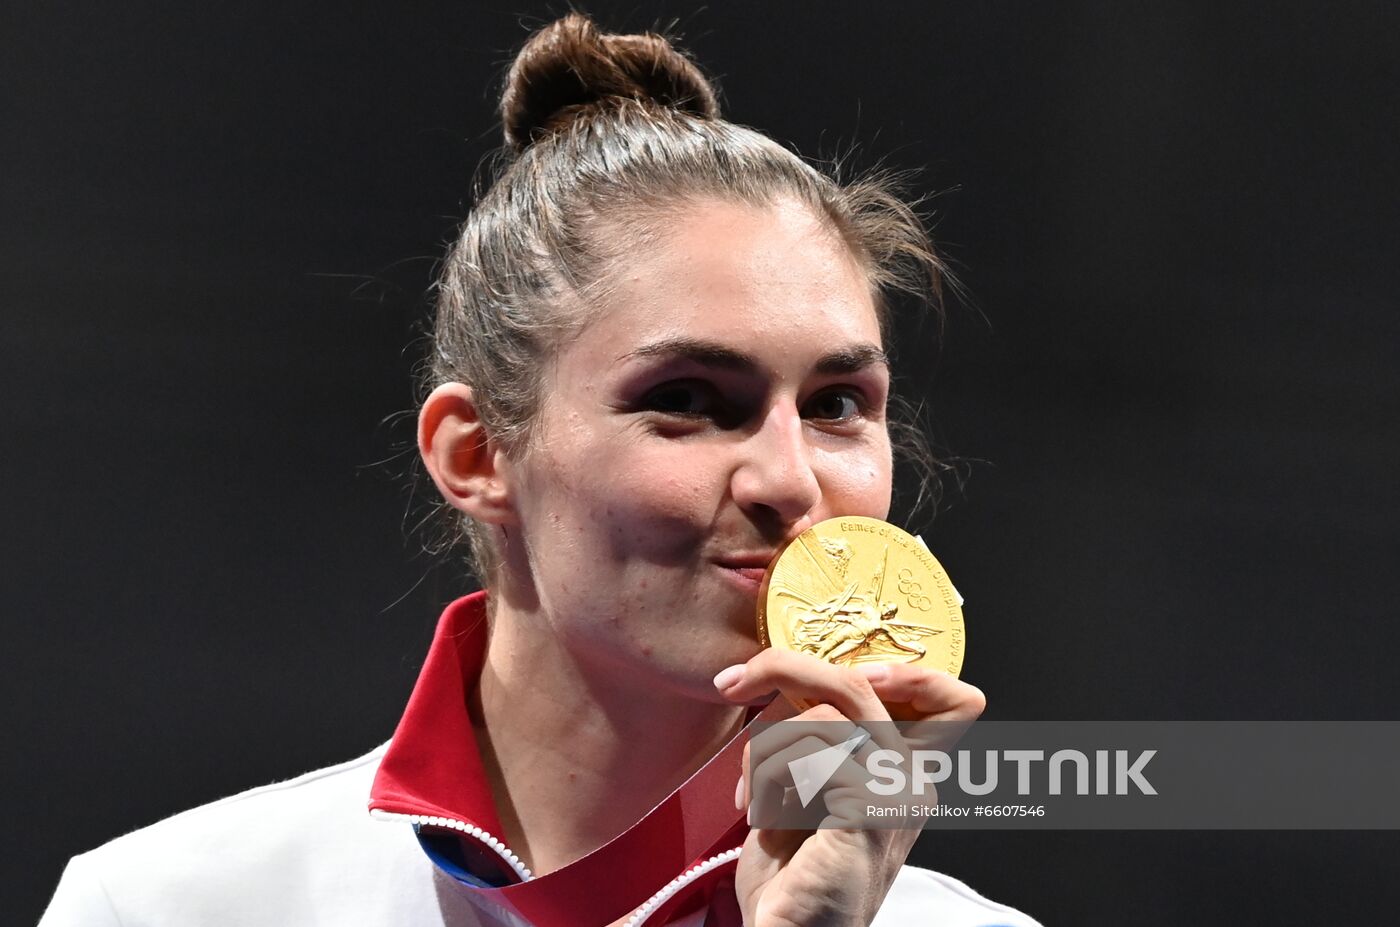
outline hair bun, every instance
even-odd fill
[[[719,107],[713,87],[696,66],[664,37],[653,33],[619,35],[600,33],[595,24],[583,14],[571,13],[534,33],[517,56],[507,76],[501,107],[506,144],[518,154],[542,136],[567,124],[580,109],[610,97],[647,101],[707,118],[718,118]]]

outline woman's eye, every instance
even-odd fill
[[[688,381],[680,381],[662,385],[648,393],[643,403],[646,408],[670,414],[696,416],[711,414],[717,408],[717,401],[713,390],[703,383]]]
[[[862,405],[858,396],[853,391],[833,391],[820,394],[810,399],[804,408],[804,413],[810,417],[829,420],[840,421],[855,417],[862,412]]]

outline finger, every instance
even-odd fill
[[[786,763],[821,748],[814,746],[819,743],[826,746],[845,745],[850,750],[849,758],[868,770],[871,757],[885,739],[895,741],[902,753],[907,753],[898,731],[891,729],[887,721],[884,730],[873,732],[869,728],[856,725],[830,705],[818,705],[793,718],[762,727],[751,735],[744,747],[744,762],[745,782],[752,780],[754,770],[763,766],[769,758],[781,755],[782,762]],[[741,810],[749,798],[746,784],[740,782],[735,802]]]
[[[814,737],[831,744],[840,743],[857,731],[857,726],[831,705],[817,705],[792,718],[761,726],[751,734],[746,744],[745,760],[755,763],[789,747],[803,738]]]
[[[756,760],[756,765],[748,765],[746,777],[748,818],[751,824],[756,821],[768,823],[779,819],[784,808],[787,790],[792,784],[787,763],[795,759],[813,754],[827,746],[824,740],[815,736],[803,736],[799,740]]]
[[[841,786],[868,793],[871,760],[878,747],[868,731],[851,723],[829,706],[817,706],[794,721],[784,721],[757,735],[746,746],[746,780],[764,809],[794,809],[793,820],[804,820],[798,808],[810,807],[814,798],[814,789],[822,791]],[[825,759],[816,755],[827,752]],[[832,748],[840,752],[831,756]],[[822,720],[828,716],[835,721]]]
[[[863,664],[854,670],[867,680],[883,702],[909,704],[919,716],[932,716],[948,721],[975,721],[986,708],[986,697],[980,689],[939,670],[908,664]]]
[[[736,786],[735,801],[736,811],[743,811],[747,806],[749,801],[748,788],[749,777],[746,772],[751,768],[750,762],[752,741],[745,741],[740,767],[739,778]]]
[[[831,743],[828,738],[819,736],[804,736],[784,748],[757,759],[756,764],[750,767],[748,778],[755,794],[764,793],[770,798],[774,785],[779,790],[807,785],[809,781],[813,787],[821,787],[824,783],[841,782],[852,784],[865,782],[869,775],[859,762],[855,752],[868,741],[868,733],[858,730],[853,735],[842,741]],[[841,762],[832,772],[825,768],[810,769],[802,762],[826,751],[834,749],[841,752],[838,756]],[[811,779],[812,776],[828,776],[820,782]]]
[[[753,768],[748,779],[753,795],[749,819],[755,826],[772,827],[783,821],[785,828],[795,827],[809,829],[830,812],[825,803],[826,792],[833,788],[842,788],[855,792],[860,790],[868,776],[864,769],[848,755],[838,757],[838,763],[834,768],[825,764],[814,765],[804,762],[834,746],[838,749],[852,749],[855,736],[843,744],[833,745],[818,737],[805,737],[792,745],[764,759]]]
[[[794,741],[804,734],[813,734],[827,739],[829,743],[836,743],[845,739],[857,723],[847,718],[834,704],[818,703],[802,712],[797,718],[784,720],[759,729],[752,738],[769,745],[767,749],[774,750]],[[873,739],[864,749],[868,751],[880,747],[903,750],[906,744],[899,730],[887,718],[879,720],[865,720],[860,725]],[[855,687],[862,698],[870,697],[873,705],[878,700],[860,676],[843,667],[835,667],[815,661],[823,672],[832,671],[839,677],[844,677],[841,682]],[[794,654],[799,663],[815,659],[805,655]],[[746,668],[742,665],[733,669],[742,670]],[[775,746],[771,745],[776,741],[781,741]]]
[[[887,742],[893,744],[893,749],[903,754],[908,754],[907,744],[898,728],[889,722],[878,724],[871,722],[859,725],[847,718],[831,705],[817,705],[794,718],[763,726],[752,734],[745,745],[744,760],[747,771],[771,756],[787,749],[805,738],[815,738],[830,746],[839,744],[858,734],[863,735],[850,755],[852,759],[868,765],[872,755],[877,750],[884,749]]]
[[[776,648],[767,648],[745,663],[727,668],[716,677],[715,683],[719,692],[731,701],[745,702],[777,690],[799,705],[817,703],[829,704],[854,721],[889,721],[889,715],[869,682],[863,675],[846,667],[835,666],[808,654]]]

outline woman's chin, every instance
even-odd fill
[[[664,664],[652,656],[653,665],[670,686],[692,698],[717,704],[730,704],[713,686],[713,676],[728,666],[745,663],[761,651],[752,629],[743,632],[733,629],[724,629],[703,640],[690,640],[681,645]]]

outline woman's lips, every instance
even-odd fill
[[[732,582],[742,590],[756,597],[758,592],[762,585],[766,572],[766,567],[746,566],[736,566],[720,564],[721,572],[727,575]]]

